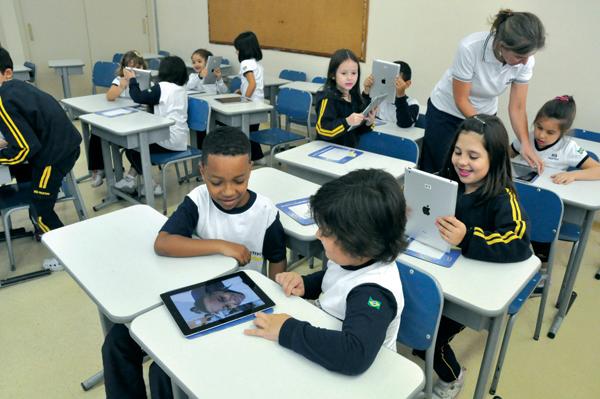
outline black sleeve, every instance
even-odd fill
[[[279,213],[277,213],[276,218],[266,231],[265,233],[262,250],[264,258],[271,262],[280,262],[287,257],[286,256],[285,234],[279,218]]]
[[[315,106],[317,117],[316,125],[315,128],[319,138],[328,141],[337,139],[347,134],[349,126],[345,118],[350,115],[339,115],[335,105],[335,99],[325,96],[317,102]]]
[[[303,279],[305,291],[303,298],[308,299],[317,299],[322,292],[321,287],[323,278],[325,274],[325,270],[321,270],[323,271],[316,272],[302,277]]]
[[[0,131],[9,145],[0,150],[0,164],[14,165],[22,163],[37,153],[41,148],[41,144],[32,127],[16,108],[9,101],[3,102],[0,97]]]
[[[182,202],[171,216],[165,223],[160,230],[169,233],[191,238],[194,233],[195,233],[199,217],[198,207],[187,195]]]
[[[356,287],[349,293],[346,299],[346,312],[341,331],[337,331],[314,327],[308,323],[291,318],[284,323],[279,335],[279,343],[283,346],[292,350],[321,365],[329,370],[348,375],[357,375],[367,370],[373,362],[385,339],[387,328],[396,315],[397,304],[393,295],[390,291],[376,284],[365,284]]]
[[[409,105],[407,95],[402,97],[396,97],[395,101],[396,113],[397,125],[402,128],[406,128],[410,127],[414,125],[418,117],[419,111],[419,107],[417,104]]]
[[[149,89],[144,91],[140,90],[138,82],[135,78],[131,78],[129,82],[129,92],[131,97],[133,101],[139,104],[154,105],[159,104],[161,93],[160,85],[156,84]]]

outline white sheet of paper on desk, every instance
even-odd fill
[[[349,156],[352,156],[352,152],[346,149],[338,148],[333,148],[323,153],[319,156],[321,157],[328,160],[336,162],[340,161],[345,158]]]
[[[306,203],[297,204],[299,205],[290,206],[289,209],[291,211],[302,218],[306,219],[310,219],[312,217],[310,207],[308,202],[304,202]]]
[[[122,115],[130,114],[131,113],[136,112],[136,110],[131,108],[119,108],[117,109],[109,110],[101,112],[101,115],[108,117],[114,117]]]
[[[435,248],[431,247],[413,239],[409,244],[407,248],[408,249],[435,259],[441,259],[444,254],[444,252]]]

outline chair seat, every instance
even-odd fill
[[[301,140],[305,140],[307,138],[304,136],[299,134],[293,133],[277,128],[272,128],[258,131],[250,133],[250,139],[253,141],[264,145],[273,146],[285,143]]]
[[[508,310],[508,314],[511,315],[517,314],[523,304],[529,297],[533,291],[537,286],[542,276],[541,272],[537,272],[534,276],[517,296],[509,306]]]
[[[581,230],[579,225],[572,223],[562,223],[559,234],[559,240],[563,241],[572,242],[576,242],[580,239]]]
[[[302,119],[290,117],[289,120],[291,123],[298,124],[303,126],[307,126],[306,119]],[[317,118],[316,114],[311,114],[310,119],[311,126],[315,127],[317,120]]]
[[[167,163],[180,161],[185,160],[191,157],[196,157],[201,155],[201,150],[188,146],[188,149],[184,151],[176,152],[154,153],[150,154],[151,162],[154,165],[162,165]]]
[[[0,209],[5,209],[29,205],[31,200],[31,182],[22,183],[9,185],[0,187]]]

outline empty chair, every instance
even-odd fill
[[[280,72],[279,77],[280,78],[292,81],[306,81],[307,77],[306,73],[299,71],[285,69]]]
[[[434,353],[436,339],[444,301],[442,292],[435,278],[426,273],[397,261],[399,271],[401,279],[404,298],[404,304],[397,341],[410,348],[426,352],[425,372],[426,382],[424,391],[427,398],[432,398]]]
[[[112,62],[119,63],[121,62],[121,58],[122,59],[124,54],[122,53],[116,53],[113,55]]]
[[[163,50],[159,50],[158,53],[160,55],[166,57],[170,56],[170,52],[168,51]]]
[[[412,162],[416,164],[419,156],[419,146],[412,140],[405,138],[377,132],[373,131],[360,135],[359,142],[357,148],[363,150]]]
[[[101,87],[110,88],[114,79],[116,75],[119,64],[114,62],[97,61],[94,65],[92,73],[92,93],[96,95],[96,88]]]
[[[230,93],[232,93],[241,88],[241,80],[239,76],[237,76],[232,79],[231,80],[229,84],[229,89]]]
[[[230,63],[229,59],[225,58],[222,58],[221,63],[221,64],[226,65],[230,65]]]
[[[148,65],[148,69],[153,70],[158,70],[160,65],[160,59],[150,59],[147,61]]]
[[[600,142],[600,133],[586,130],[577,128],[572,130],[572,135],[573,137],[595,142]]]
[[[312,83],[318,83],[322,84],[326,83],[326,79],[325,77],[317,76],[312,79]]]
[[[37,85],[36,82],[36,65],[32,62],[28,61],[24,61],[24,66],[30,69],[29,74],[29,82],[35,85]]]

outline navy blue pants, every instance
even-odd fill
[[[445,159],[449,152],[451,144],[455,136],[458,126],[464,120],[439,110],[435,107],[429,99],[428,101],[426,117],[427,125],[424,134],[420,159],[419,164],[419,168],[424,171],[431,173],[439,172],[443,166]]]

